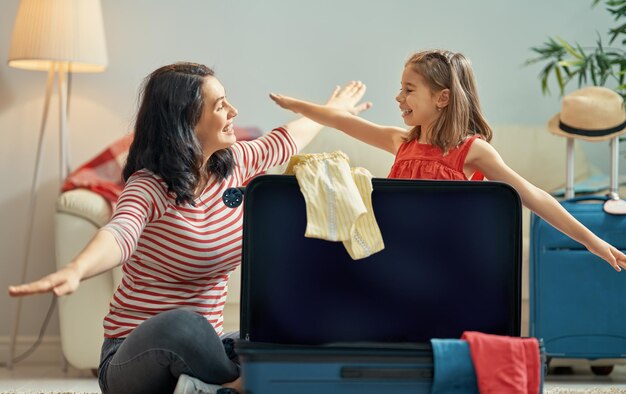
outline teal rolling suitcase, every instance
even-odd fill
[[[530,324],[529,335],[543,339],[548,357],[593,359],[624,358],[626,354],[626,272],[618,273],[603,260],[587,251],[584,247],[552,227],[536,215],[532,215],[530,241]],[[609,197],[581,197],[571,198],[573,194],[573,140],[568,145],[568,176],[566,200],[561,203],[565,209],[593,232],[622,251],[626,251],[626,215],[617,215],[606,213],[603,208]],[[617,193],[617,136],[613,142],[612,160],[611,191]],[[591,367],[594,372],[600,374],[611,373],[612,365],[605,367]]]

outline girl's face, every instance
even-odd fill
[[[234,133],[233,120],[238,113],[237,109],[227,101],[224,88],[220,82],[214,76],[206,76],[203,85],[202,90],[204,102],[202,114],[195,128],[195,132],[204,153],[205,159],[207,159],[215,152],[222,149],[228,148],[236,142],[236,138]]]
[[[422,76],[416,72],[408,65],[404,70],[402,76],[400,93],[397,95],[396,99],[402,112],[402,116],[405,124],[412,127],[419,126],[429,126],[438,116],[437,104],[439,94],[434,94]]]

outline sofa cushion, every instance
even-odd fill
[[[91,222],[99,228],[108,222],[112,214],[110,203],[103,197],[95,193],[85,189],[75,189],[63,193],[58,197],[56,206],[57,212],[61,212],[81,217]]]

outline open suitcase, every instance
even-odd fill
[[[584,247],[552,227],[536,215],[532,215],[531,222],[530,257],[530,335],[543,338],[548,357],[593,359],[626,357],[626,284],[624,273],[618,273],[604,261],[587,251]],[[622,251],[626,250],[626,215],[613,215],[604,212],[603,207],[608,198],[594,196],[573,198],[573,140],[568,138],[567,148],[568,166],[566,200],[562,202],[563,207],[578,220],[598,236]],[[617,193],[618,136],[612,140],[611,193]],[[591,368],[595,373],[602,374],[610,373],[612,366]]]
[[[514,336],[520,335],[521,255],[521,206],[519,196],[509,185],[493,182],[464,182],[373,179],[373,208],[386,245],[384,250],[363,260],[353,261],[340,243],[305,238],[306,216],[305,203],[294,176],[262,176],[253,180],[245,189],[241,311],[241,340],[237,344],[247,393],[366,393],[370,392],[429,393],[432,381],[432,351],[429,344],[430,338],[458,338],[467,330]]]

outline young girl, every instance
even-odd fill
[[[312,139],[322,126],[304,118],[293,121],[254,141],[237,143],[233,130],[233,122],[238,113],[227,97],[225,90],[210,68],[196,63],[177,63],[156,69],[146,80],[135,125],[135,134],[123,173],[126,183],[111,221],[99,231],[81,253],[62,269],[32,283],[8,287],[12,296],[51,292],[59,296],[75,292],[80,281],[99,274],[123,263],[123,277],[111,300],[109,313],[104,319],[105,335],[98,374],[99,383],[103,393],[173,393],[201,392],[212,393],[220,388],[205,383],[240,388],[239,370],[232,347],[220,340],[227,281],[230,274],[241,262],[242,228],[242,207],[232,209],[225,206],[220,197],[227,188],[238,186],[269,167],[285,162]],[[342,89],[336,88],[326,106],[357,113],[367,106],[357,105],[365,89],[352,82]]]
[[[469,62],[462,54],[441,50],[430,50],[414,54],[406,63],[402,76],[400,92],[396,98],[405,124],[410,127],[408,131],[401,128],[374,124],[347,111],[323,106],[281,95],[271,94],[271,98],[282,107],[303,115],[315,121],[344,132],[364,142],[390,152],[396,156],[389,178],[455,180],[478,180],[487,179],[505,182],[513,186],[521,196],[522,203],[559,230],[582,244],[591,252],[605,260],[617,271],[626,268],[626,255],[595,235],[574,218],[549,194],[531,184],[507,166],[489,142],[493,132],[481,112],[474,76]],[[358,81],[351,89],[358,89],[362,86]]]

